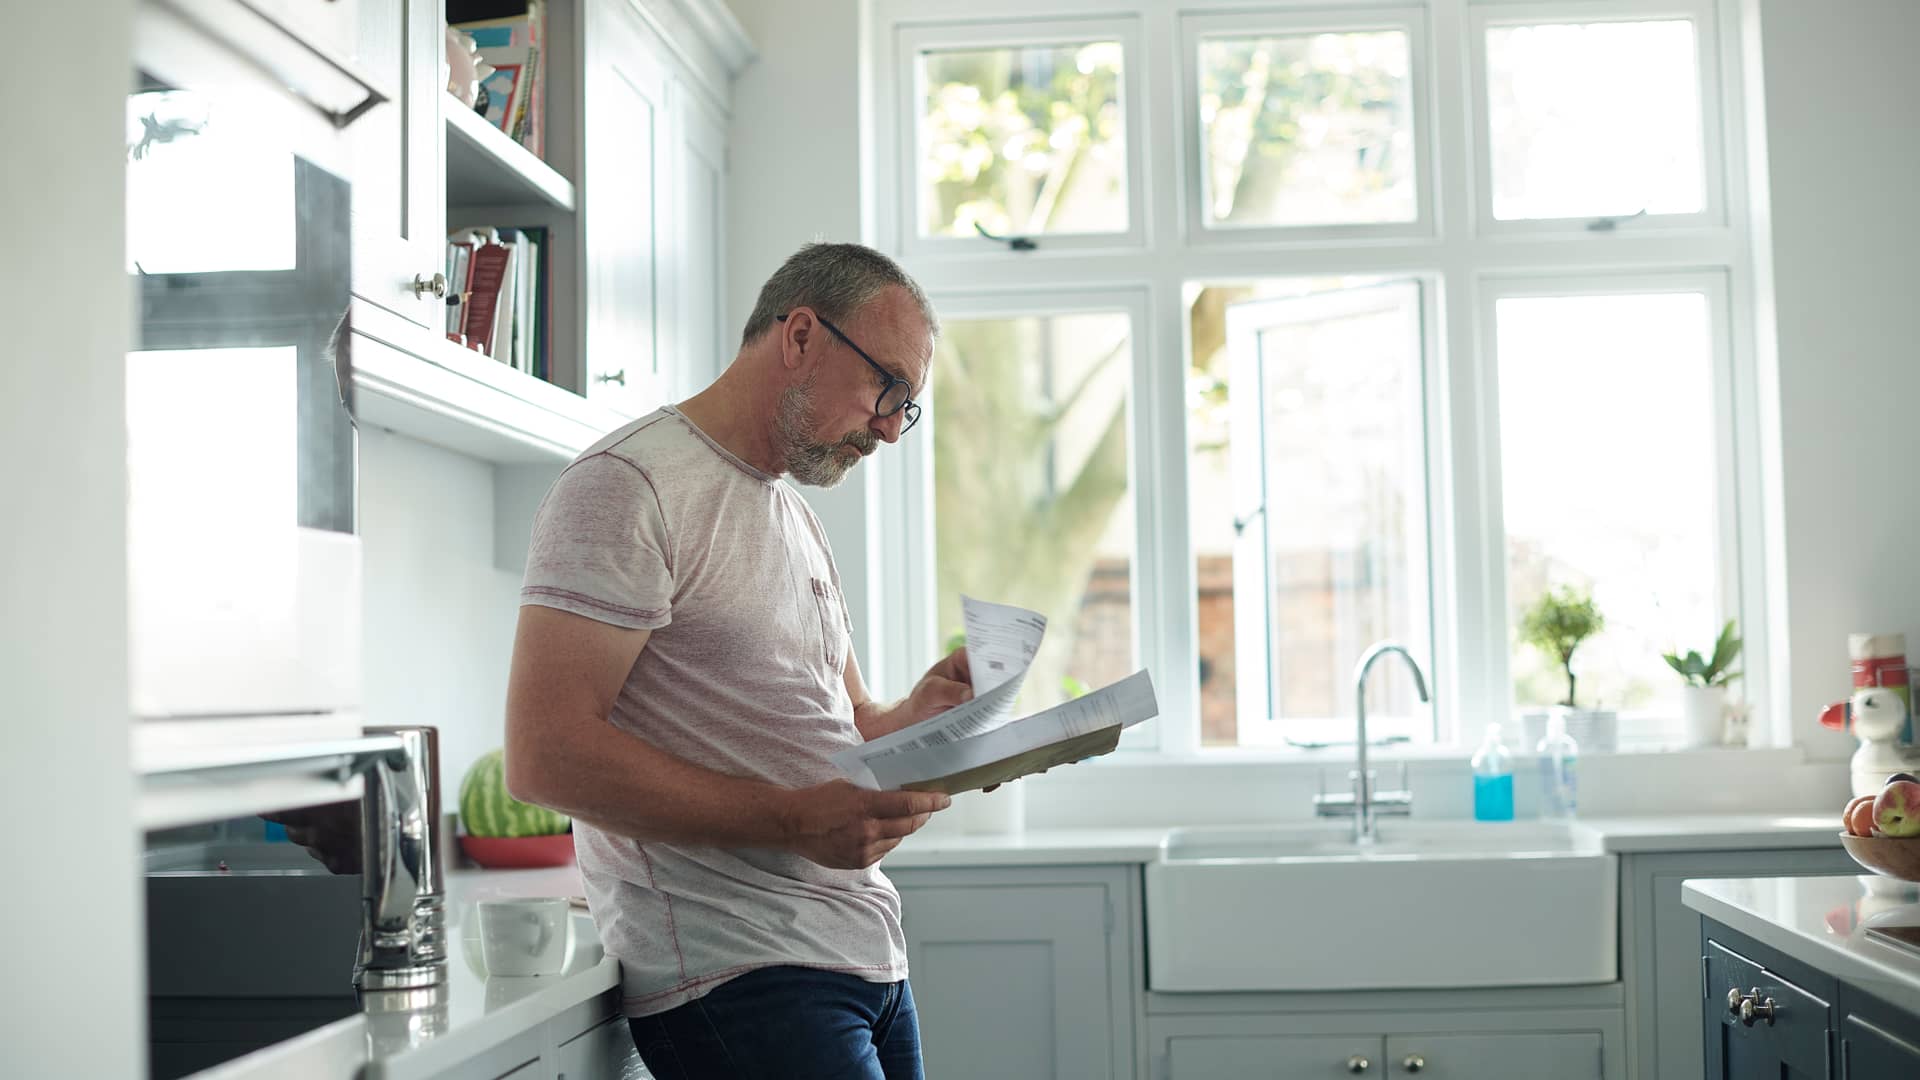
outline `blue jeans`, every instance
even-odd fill
[[[908,982],[874,983],[843,973],[793,966],[761,968],[727,981],[700,998],[660,1014],[630,1019],[630,1029],[642,1060],[657,1080],[923,1080],[917,1016]]]

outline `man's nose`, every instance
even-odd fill
[[[900,437],[904,423],[904,409],[887,416],[876,418],[870,426],[879,438],[888,443],[896,443]]]

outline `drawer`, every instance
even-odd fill
[[[1385,1072],[1383,1055],[1385,1040],[1377,1035],[1333,1036],[1175,1036],[1168,1041],[1169,1073],[1171,1080],[1348,1080],[1355,1075],[1378,1076]]]
[[[1828,1075],[1831,1004],[1763,966],[1709,939],[1706,945],[1705,968],[1706,1006],[1718,1019],[1721,1041],[1730,1050],[1745,1050],[1736,1057],[1760,1056],[1786,1064],[1809,1077]],[[1744,997],[1757,991],[1760,1004],[1772,1003],[1773,1017],[1746,1024],[1728,1004],[1732,990]]]

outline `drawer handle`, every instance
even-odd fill
[[[1371,1063],[1369,1059],[1361,1055],[1353,1055],[1346,1061],[1346,1068],[1349,1073],[1356,1074],[1364,1073],[1370,1069]]]
[[[1422,1072],[1426,1066],[1425,1058],[1418,1054],[1409,1054],[1402,1062],[1403,1069],[1410,1074]]]
[[[1763,1018],[1768,1026],[1773,1026],[1780,1008],[1772,997],[1760,998],[1759,988],[1755,987],[1742,1000],[1739,1007],[1739,1016],[1742,1024],[1750,1027]]]

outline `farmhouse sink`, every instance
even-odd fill
[[[1617,858],[1604,853],[1597,834],[1575,823],[1383,822],[1377,843],[1358,848],[1347,825],[1180,828],[1169,833],[1156,860],[1145,867],[1149,989],[1162,992],[1347,990],[1554,985],[1612,982],[1617,978]]]

